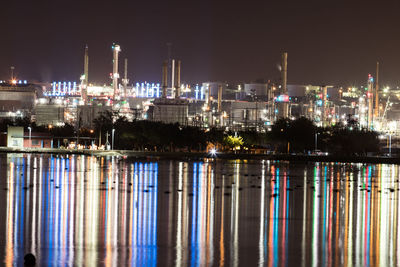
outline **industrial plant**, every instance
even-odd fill
[[[337,85],[299,85],[290,83],[287,52],[282,52],[281,77],[262,81],[250,81],[234,84],[221,81],[205,81],[200,84],[181,83],[181,75],[184,71],[185,63],[178,59],[170,59],[160,63],[160,81],[149,82],[133,81],[128,78],[128,59],[120,60],[122,49],[118,44],[113,44],[111,50],[113,57],[113,65],[109,84],[101,85],[89,79],[89,46],[84,47],[83,73],[78,81],[57,81],[38,83],[21,80],[14,76],[12,66],[10,79],[0,81],[0,119],[28,118],[40,126],[53,127],[68,124],[78,128],[94,129],[93,121],[101,114],[108,111],[131,120],[147,120],[168,123],[177,123],[184,126],[194,126],[206,129],[213,127],[234,131],[252,130],[266,133],[278,119],[293,119],[305,117],[311,120],[318,126],[325,127],[339,124],[345,126],[350,122],[352,127],[378,131],[382,136],[399,137],[400,105],[400,90],[396,88],[379,87],[379,63],[377,63],[375,75],[366,74],[366,84],[356,87],[344,87]],[[120,78],[120,62],[123,62],[123,79]]]

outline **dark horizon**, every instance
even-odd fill
[[[380,84],[394,86],[399,84],[400,63],[400,40],[395,29],[400,26],[397,16],[400,4],[376,2],[372,5],[365,3],[348,3],[344,2],[320,3],[290,1],[257,3],[249,2],[239,4],[228,2],[213,3],[206,1],[197,3],[173,1],[159,3],[155,1],[143,3],[116,1],[106,4],[90,1],[73,1],[58,3],[51,1],[31,2],[4,2],[3,7],[2,41],[0,45],[0,79],[8,79],[10,75],[10,66],[14,66],[16,74],[22,79],[47,81],[60,80],[78,80],[83,70],[83,56],[85,43],[89,46],[89,80],[101,82],[111,82],[108,76],[112,69],[112,57],[111,46],[114,41],[121,46],[120,59],[129,58],[128,75],[131,81],[161,81],[161,62],[168,57],[167,43],[172,43],[173,58],[182,59],[182,80],[192,82],[213,81],[248,82],[260,79],[279,80],[279,65],[282,51],[288,51],[288,84],[328,84],[348,86],[366,84],[368,73],[375,75],[376,62],[380,61]],[[121,61],[120,74],[123,66]]]

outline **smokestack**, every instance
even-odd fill
[[[129,81],[127,77],[128,60],[127,57],[126,59],[125,57],[124,72],[124,77],[123,81],[124,89],[124,96],[126,99],[127,95],[127,86],[129,82]]]
[[[88,49],[88,45],[85,46],[84,57],[84,76],[82,81],[81,96],[82,99],[85,104],[87,100],[87,95],[88,77],[88,66],[89,62]]]
[[[180,88],[181,86],[180,76],[181,74],[181,62],[179,59],[176,63],[176,91],[175,98],[180,98],[181,92]]]
[[[287,94],[287,61],[288,53],[286,52],[285,51],[282,55],[282,84],[281,93],[283,94]]]
[[[373,107],[374,95],[373,97],[374,89],[373,78],[370,74],[368,77],[368,93],[367,97],[368,105],[368,124],[368,129],[372,129],[373,125]]]
[[[175,61],[176,60],[172,59],[171,64],[171,89],[173,90],[175,87]]]
[[[87,87],[88,83],[88,70],[89,60],[88,49],[88,45],[85,46],[84,62],[84,66],[85,84]]]
[[[222,110],[221,101],[222,103],[222,84],[218,85],[218,112],[220,113]]]
[[[282,55],[282,69],[281,73],[282,77],[281,76],[282,80],[281,88],[279,92],[279,97],[281,98],[277,104],[278,114],[278,118],[287,118],[289,115],[288,91],[287,88],[287,60],[288,54],[289,53],[285,52]]]
[[[376,119],[379,117],[379,92],[378,94],[379,88],[379,62],[377,62],[376,68],[376,72],[375,89],[375,110],[374,115]]]
[[[113,100],[117,100],[116,99],[118,92],[118,81],[119,77],[118,68],[118,55],[121,50],[119,45],[114,44],[112,47],[113,51],[113,85],[114,91]]]
[[[211,108],[211,88],[209,83],[207,86],[207,93],[208,91],[207,98],[207,103],[206,101],[207,105],[207,108],[210,112]]]
[[[164,61],[162,67],[162,98],[166,98],[167,96],[168,78],[168,61]]]

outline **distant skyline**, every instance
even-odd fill
[[[400,6],[399,2],[379,1],[370,2],[330,1],[250,1],[236,3],[231,1],[114,1],[106,3],[91,0],[83,1],[33,1],[23,0],[2,2],[2,12],[0,52],[0,79],[8,79],[10,75],[10,66],[14,66],[16,74],[22,79],[47,81],[60,80],[78,80],[83,71],[83,56],[85,43],[89,46],[89,81],[110,82],[109,74],[112,70],[112,42],[118,43],[122,48],[120,70],[122,77],[124,57],[129,59],[128,74],[130,81],[161,81],[161,62],[168,58],[167,43],[172,43],[173,58],[182,60],[182,80],[191,82],[214,81],[253,81],[259,79],[279,80],[280,74],[278,68],[283,50],[288,52],[288,84],[307,84],[360,85],[366,83],[368,74],[375,75],[376,60],[380,62],[380,85],[400,85],[400,21],[398,17]]]

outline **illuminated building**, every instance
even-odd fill
[[[41,88],[35,85],[26,83],[27,82],[18,81],[16,84],[0,83],[0,117],[9,117],[13,118],[18,117],[30,116],[33,108],[35,104],[35,100],[40,96],[41,92]]]
[[[65,107],[62,100],[54,100],[49,103],[45,103],[43,104],[39,103],[35,106],[34,110],[35,116],[35,120],[37,125],[49,125],[60,126],[64,125],[65,121],[64,116]]]
[[[177,62],[177,69],[175,74],[175,62],[173,59],[172,72],[172,85],[171,89],[176,92],[175,94],[175,98],[167,98],[167,94],[168,72],[166,62],[163,63],[162,72],[162,90],[163,90],[161,98],[157,98],[154,100],[152,110],[150,111],[152,120],[161,122],[166,123],[178,123],[182,125],[188,125],[188,100],[181,98],[180,93],[181,82],[180,81],[180,61]]]

